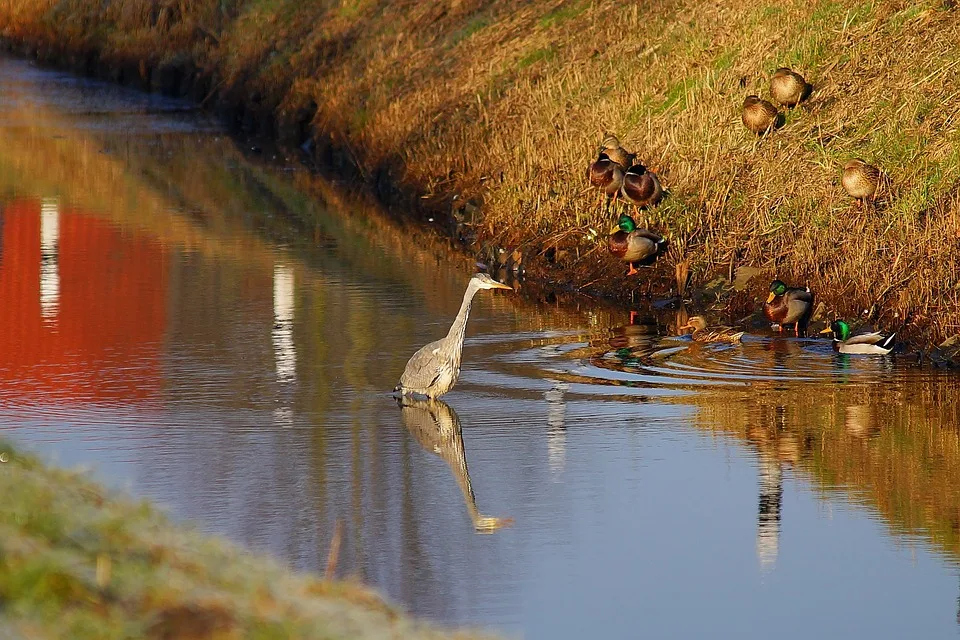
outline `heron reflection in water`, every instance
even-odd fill
[[[456,412],[443,401],[434,399],[423,399],[404,396],[397,399],[401,409],[401,419],[404,426],[418,441],[424,449],[438,455],[447,463],[454,475],[461,490],[469,514],[478,533],[492,533],[513,523],[512,518],[500,518],[482,515],[477,508],[476,500],[467,466],[460,420]]]

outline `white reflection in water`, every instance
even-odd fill
[[[40,298],[41,314],[45,322],[55,322],[59,310],[60,292],[60,282],[58,260],[59,226],[59,201],[55,198],[47,198],[42,201],[40,227],[41,260],[40,267]]]
[[[547,417],[548,429],[547,436],[548,458],[551,473],[556,476],[563,472],[565,466],[566,432],[564,421],[565,417],[565,409],[564,394],[569,388],[567,384],[553,380],[553,388],[543,394],[547,402]]]
[[[773,570],[778,556],[781,523],[781,513],[783,490],[781,462],[774,457],[761,453],[759,463],[759,498],[756,552],[762,570]]]
[[[293,336],[293,324],[295,307],[294,294],[294,274],[290,265],[278,264],[274,266],[273,285],[274,325],[272,331],[272,339],[274,350],[277,379],[280,382],[294,382],[296,377],[296,354]]]

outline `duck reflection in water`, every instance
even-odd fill
[[[610,347],[611,351],[600,354],[592,358],[593,364],[603,367],[603,358],[609,354],[616,357],[620,365],[627,367],[635,367],[640,366],[642,358],[649,356],[654,352],[658,331],[655,320],[651,318],[640,318],[636,311],[631,311],[629,324],[609,328],[605,339],[592,341],[590,346],[601,347]]]
[[[512,518],[500,518],[482,515],[478,510],[466,460],[460,420],[456,412],[443,401],[435,399],[424,399],[405,396],[396,399],[401,409],[401,420],[404,426],[417,440],[425,450],[439,455],[449,466],[459,485],[469,514],[478,533],[492,533],[513,523]]]

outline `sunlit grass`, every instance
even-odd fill
[[[444,209],[456,194],[482,206],[471,230],[481,246],[522,244],[535,254],[561,236],[575,257],[592,249],[588,228],[608,228],[610,221],[584,190],[583,171],[604,132],[613,132],[662,178],[670,196],[646,218],[672,241],[671,251],[644,275],[653,292],[670,294],[676,261],[688,260],[694,285],[728,272],[731,260],[763,269],[753,286],[761,296],[765,280],[775,276],[812,287],[840,315],[875,306],[881,325],[910,320],[905,330],[939,341],[957,331],[948,319],[960,313],[955,296],[943,296],[960,282],[958,162],[954,105],[960,89],[960,24],[954,11],[938,0],[787,0],[775,3],[681,1],[628,5],[610,0],[595,2],[537,0],[518,7],[494,0],[404,4],[387,2],[368,12],[365,0],[307,3],[288,1],[183,3],[159,25],[146,2],[112,3],[106,17],[88,0],[41,3],[11,0],[0,8],[0,27],[17,39],[38,40],[54,28],[64,49],[99,50],[105,60],[156,60],[184,54],[209,76],[214,99],[243,106],[255,96],[260,123],[306,110],[314,135],[346,150],[364,176],[388,173],[400,187],[427,198],[410,199]],[[808,102],[786,113],[784,128],[759,140],[739,123],[739,106],[747,93],[767,94],[769,75],[779,66],[792,65],[816,86]],[[538,267],[552,278],[591,283],[591,289],[627,299],[636,287],[600,249],[581,259]],[[838,183],[844,161],[860,156],[880,166],[890,178],[890,190],[869,213],[856,210]],[[935,270],[933,278],[910,278],[920,264]],[[887,252],[872,249],[882,233]]]

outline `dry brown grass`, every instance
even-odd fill
[[[422,3],[411,0],[350,0],[310,3],[276,0],[175,2],[171,0],[123,0],[107,4],[82,0],[40,3],[6,0],[0,2],[0,28],[11,40],[43,44],[40,53],[58,59],[56,51],[97,52],[97,64],[123,68],[146,84],[168,88],[192,86],[197,96],[235,107],[238,124],[252,127],[267,120],[287,137],[315,136],[321,149],[338,148],[371,182],[396,184],[418,195],[421,205],[448,211],[454,194],[481,204],[481,213],[466,220],[464,232],[481,243],[540,249],[561,244],[556,263],[540,265],[554,279],[569,280],[625,298],[635,286],[597,245],[612,221],[595,207],[581,174],[605,131],[613,131],[661,176],[670,196],[646,218],[672,241],[670,251],[646,277],[645,288],[664,292],[675,286],[675,265],[687,261],[694,286],[741,265],[761,266],[764,278],[751,283],[754,298],[773,276],[811,286],[839,315],[860,315],[865,308],[878,324],[894,328],[908,321],[908,331],[936,342],[958,332],[960,291],[960,158],[955,103],[960,91],[960,12],[942,0],[719,2],[664,0],[634,5],[608,0],[514,2],[470,0]],[[747,92],[766,94],[769,74],[783,64],[799,70],[816,86],[809,102],[786,114],[785,127],[759,141],[739,123],[739,106]],[[890,175],[890,188],[874,210],[858,211],[844,194],[838,180],[843,162],[860,155]]]

